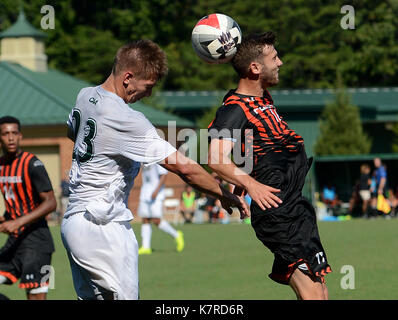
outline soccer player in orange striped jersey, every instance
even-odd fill
[[[56,201],[50,180],[43,164],[34,154],[21,150],[20,143],[22,137],[19,120],[10,116],[0,117],[0,139],[3,155],[0,159],[0,189],[3,195],[6,209],[4,216],[0,216],[0,231],[9,235],[6,243],[0,250],[0,283],[12,284],[20,280],[19,287],[25,289],[28,300],[45,300],[48,290],[48,272],[51,268],[51,256],[54,250],[54,244],[45,217],[56,209]]]
[[[331,270],[319,237],[314,208],[310,202],[302,196],[302,190],[312,159],[307,159],[303,138],[290,128],[278,113],[271,96],[267,89],[279,83],[279,69],[283,64],[274,45],[275,36],[271,31],[261,34],[253,34],[244,38],[232,60],[232,64],[239,77],[238,88],[229,91],[209,128],[210,143],[209,150],[209,167],[221,177],[236,186],[235,194],[248,193],[252,199],[251,206],[251,223],[259,240],[273,253],[275,257],[270,278],[279,283],[291,286],[298,299],[328,299],[328,291],[323,277]],[[237,155],[242,154],[246,162],[250,159],[251,166],[245,163],[244,170],[228,159],[232,151],[236,162]],[[238,141],[245,141],[242,146]]]

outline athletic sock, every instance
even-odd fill
[[[141,227],[142,246],[144,248],[150,249],[151,247],[151,237],[152,231],[151,224],[149,223],[143,223]]]
[[[158,226],[160,230],[161,230],[172,236],[174,238],[176,238],[178,235],[177,231],[166,221],[162,219]]]

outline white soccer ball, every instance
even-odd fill
[[[209,63],[225,63],[231,60],[237,51],[237,46],[242,42],[242,34],[239,26],[234,19],[226,15],[218,13],[214,13],[201,18],[194,27],[192,33],[192,45],[196,53],[200,58]]]

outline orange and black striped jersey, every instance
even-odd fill
[[[217,110],[216,117],[208,127],[210,139],[230,139],[241,143],[235,143],[234,148],[241,147],[241,155],[248,154],[248,147],[252,150],[253,169],[250,174],[257,177],[261,176],[261,170],[268,165],[275,166],[285,167],[284,160],[299,152],[303,148],[304,142],[302,137],[293,130],[289,128],[287,124],[278,113],[269,92],[266,89],[263,97],[249,96],[235,93],[235,90],[230,90],[224,98],[222,106]]]
[[[47,192],[52,190],[52,186],[50,180],[43,164],[34,154],[27,152],[22,152],[12,160],[8,160],[4,157],[0,157],[0,189],[4,197],[6,210],[5,215],[6,220],[15,219],[23,215],[29,214],[40,204],[41,200],[39,194],[42,192]]]

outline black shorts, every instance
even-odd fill
[[[20,280],[19,287],[21,288],[30,289],[48,285],[49,275],[49,268],[51,264],[51,259],[52,253],[40,252],[36,250],[28,248],[13,247],[7,248],[7,242],[0,252],[0,275],[5,276],[8,280],[8,284],[16,283],[19,278]]]
[[[271,273],[269,277],[276,282],[287,285],[293,272],[298,268],[302,271],[307,274],[315,281],[324,282],[324,276],[331,271],[326,255],[320,240],[317,226],[315,210],[309,201],[303,197],[299,197],[295,200],[284,204],[278,208],[274,208],[263,211],[256,204],[252,202],[251,211],[251,222],[257,237],[264,245],[272,251],[275,257]]]

